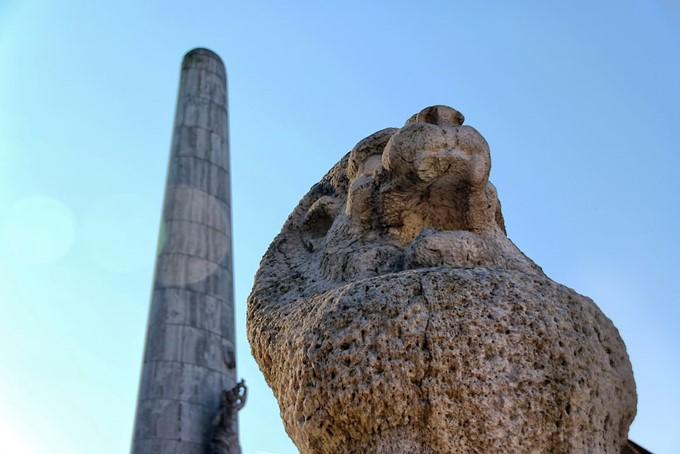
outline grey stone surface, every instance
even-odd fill
[[[231,230],[229,215],[230,207],[224,201],[220,200],[213,196],[190,186],[173,185],[172,191],[168,192],[164,203],[164,220],[167,222],[175,220],[182,220],[202,224],[226,234]]]
[[[384,129],[359,142],[298,204],[264,256],[248,301],[248,335],[253,354],[277,398],[286,429],[302,453],[618,453],[626,442],[628,429],[636,411],[636,395],[631,366],[623,343],[615,327],[591,300],[551,280],[508,239],[495,187],[488,181],[491,162],[488,144],[474,128],[463,124],[463,114],[444,106],[432,106],[411,117],[402,128]]]
[[[188,53],[183,60],[156,265],[132,447],[132,454],[207,454],[209,446],[211,423],[220,406],[220,396],[223,390],[232,388],[236,382],[234,334],[232,256],[226,75],[223,64],[217,55],[205,49],[197,49]]]
[[[161,289],[153,290],[152,299],[159,301],[151,303],[151,307],[154,312],[150,314],[151,318],[163,324],[171,324],[196,327],[217,334],[221,334],[224,327],[220,324],[222,319],[230,321],[229,310],[223,318],[222,312],[225,312],[225,299],[223,299],[178,288]]]

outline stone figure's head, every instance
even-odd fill
[[[300,202],[263,258],[248,305],[248,334],[255,357],[278,400],[286,429],[302,453],[377,452],[611,451],[623,443],[635,412],[635,393],[629,361],[616,329],[591,301],[548,279],[507,237],[496,190],[489,180],[491,162],[488,144],[474,128],[463,125],[463,115],[448,106],[431,106],[412,116],[402,128],[384,129],[360,141]]]
[[[494,187],[488,180],[491,164],[488,144],[474,128],[463,125],[463,115],[447,106],[432,106],[411,117],[401,129],[391,128],[382,130],[359,142],[349,154],[303,200],[298,208],[307,209],[297,227],[307,252],[320,257],[321,277],[336,282],[347,282],[391,272],[445,265],[464,267],[499,264],[511,268],[537,272],[537,267],[522,255],[507,239],[499,202]],[[307,208],[306,201],[313,202]]]

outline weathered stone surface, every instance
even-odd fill
[[[248,335],[254,355],[277,398],[286,429],[302,453],[433,452],[552,452],[557,453],[620,452],[636,410],[636,396],[631,366],[618,331],[591,300],[551,280],[507,238],[497,193],[489,181],[490,155],[486,141],[475,129],[463,125],[463,115],[451,108],[435,105],[411,117],[402,129],[384,129],[361,141],[300,201],[264,257],[248,303]]]

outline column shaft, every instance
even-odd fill
[[[223,63],[217,55],[205,49],[195,49],[186,55],[182,63],[180,84],[167,179],[158,250],[132,447],[132,454],[206,454],[212,419],[218,410],[221,391],[234,386],[236,378],[235,357],[228,122],[226,72]]]

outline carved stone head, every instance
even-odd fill
[[[499,200],[489,177],[491,163],[488,143],[474,128],[464,125],[463,115],[449,107],[433,105],[412,116],[402,128],[384,129],[362,140],[310,190],[293,212],[263,258],[248,304],[248,334],[254,356],[277,397],[286,429],[302,453],[386,452],[616,452],[624,442],[635,412],[636,396],[630,363],[617,330],[592,301],[551,280],[507,238]]]

